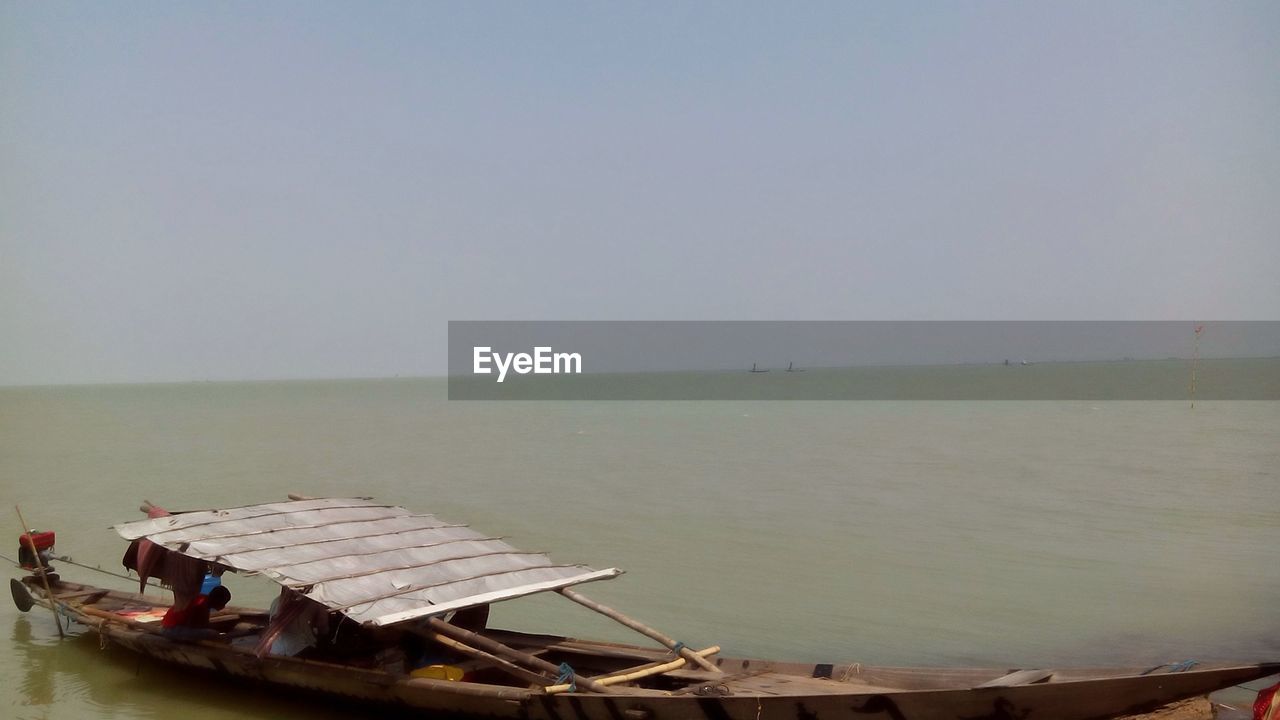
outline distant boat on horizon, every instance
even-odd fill
[[[750,373],[766,373],[770,371],[767,369],[757,369],[756,363],[753,363]]]
[[[794,362],[790,362],[785,372],[804,372],[804,369],[793,369]]]

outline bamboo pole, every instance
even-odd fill
[[[627,616],[620,612],[588,598],[569,588],[563,588],[558,591],[564,596],[590,609],[606,616],[658,642],[677,653],[681,657],[693,663],[706,670],[717,672],[722,672],[719,667],[697,654],[677,641],[653,628]]]
[[[40,558],[39,554],[30,535],[30,530],[22,516],[19,506],[15,505],[15,510],[23,530],[23,534],[32,553],[44,587],[60,638],[65,638],[65,636],[57,610],[55,598],[50,586],[43,562]]]
[[[551,682],[547,678],[494,655],[472,647],[442,634],[426,629],[415,629],[411,631],[456,651],[468,656],[489,664],[517,678],[540,687],[547,687]]]
[[[678,669],[686,665],[687,661],[682,657],[665,663],[645,665],[628,672],[593,678],[602,685],[609,686],[632,681]],[[548,686],[544,689],[547,694],[561,693],[569,690],[571,686],[566,684]],[[713,646],[696,652],[698,656],[705,657],[720,652],[720,646]]]
[[[104,621],[117,623],[144,632],[157,635],[161,634],[161,628],[152,623],[146,623],[95,608],[84,606],[80,606],[74,610],[88,616],[99,618]]]
[[[428,627],[441,634],[515,662],[557,676],[560,672],[560,668],[545,660],[520,651],[471,631],[460,628],[436,617],[432,617],[427,620]],[[603,694],[610,693],[608,688],[588,678],[580,676],[575,673],[573,679],[576,686]]]

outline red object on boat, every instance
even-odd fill
[[[55,533],[51,531],[38,531],[32,530],[19,536],[19,543],[18,560],[21,567],[28,570],[38,570],[41,565],[48,566],[52,549],[55,541]]]
[[[20,547],[30,549],[32,543],[37,551],[48,549],[54,547],[55,535],[54,531],[33,531],[19,535],[19,541]]]
[[[1280,720],[1280,683],[1259,691],[1253,710],[1253,720]]]

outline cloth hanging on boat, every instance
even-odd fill
[[[204,561],[171,551],[143,537],[131,543],[122,558],[123,567],[137,572],[139,576],[139,592],[145,592],[147,579],[156,577],[173,589],[175,609],[185,609],[199,594],[209,564]],[[150,506],[147,511],[148,519],[171,517],[169,512],[158,506]]]
[[[260,658],[269,652],[275,655],[294,656],[318,643],[317,632],[324,634],[328,628],[327,610],[322,606],[293,591],[283,587],[281,593],[272,603],[269,611],[270,621],[255,648],[255,654]]]
[[[144,538],[132,542],[126,551],[122,559],[123,566],[127,569],[136,571],[140,575],[139,592],[144,592],[147,579],[152,576],[159,577],[163,580],[163,566],[167,551],[157,546],[149,540]],[[170,516],[169,512],[160,506],[148,505],[146,512],[149,519]]]
[[[208,566],[207,562],[172,551],[144,540],[140,540],[130,544],[122,561],[125,568],[138,572],[140,579],[140,592],[144,592],[147,580],[153,576],[172,589],[176,607],[182,608],[199,595]],[[144,543],[151,547],[143,547]]]

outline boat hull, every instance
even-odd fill
[[[576,693],[552,694],[516,687],[415,678],[380,670],[276,656],[260,658],[247,650],[219,642],[174,640],[124,618],[117,620],[87,605],[65,602],[59,611],[100,634],[104,644],[113,644],[157,661],[290,688],[454,715],[527,720],[875,720],[1099,720],[1149,712],[1176,701],[1279,673],[1280,663],[1202,668],[1180,671],[1102,670],[1060,674],[1068,679],[1002,687],[972,687],[979,679],[997,677],[1005,672],[997,669],[903,669],[840,665],[801,665],[742,659],[720,659],[723,678],[673,691],[618,687],[615,694]],[[41,586],[25,582],[37,605],[50,605]],[[56,597],[67,591],[83,593],[88,586],[60,583],[53,589]],[[631,648],[602,642],[601,648]],[[950,687],[927,688],[931,680]],[[143,597],[112,592],[113,596]]]

